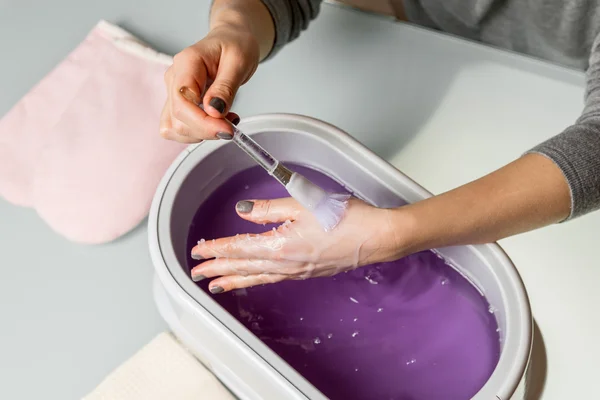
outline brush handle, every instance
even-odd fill
[[[255,141],[246,135],[230,122],[226,120],[233,129],[233,142],[268,172],[272,176],[285,186],[287,185],[292,175],[291,171],[282,165]],[[182,87],[180,90],[181,95],[188,101],[196,105],[204,110],[203,106],[197,95],[187,87]]]
[[[272,176],[278,165],[280,163],[256,142],[237,128],[238,127],[233,126],[234,135],[232,140],[237,146],[245,152],[260,165]]]

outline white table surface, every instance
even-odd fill
[[[293,112],[321,118],[346,130],[430,190],[436,194],[480,176],[508,162],[533,145],[557,133],[574,121],[581,109],[584,81],[581,73],[384,19],[326,5],[319,18],[302,37],[261,68],[240,93],[235,108],[242,116],[271,112]],[[152,269],[147,249],[145,224],[114,243],[98,246],[84,246],[71,243],[51,231],[32,210],[18,208],[0,199],[0,271],[0,399],[77,399],[91,390],[102,378],[165,327],[157,313],[151,297]],[[535,386],[544,386],[542,400],[590,399],[597,395],[600,319],[599,264],[596,254],[600,236],[600,212],[574,221],[512,238],[501,242],[518,267],[527,286],[538,328],[534,354]],[[161,49],[172,54],[202,37],[207,30],[207,0],[150,1],[136,7],[134,1],[28,0],[0,0],[0,115],[6,111],[87,35],[99,18],[116,22]]]

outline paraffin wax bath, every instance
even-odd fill
[[[371,265],[328,278],[315,278],[302,281],[289,281],[214,295],[214,299],[331,400],[369,399],[422,400],[468,400],[482,387],[493,371],[499,359],[500,342],[493,310],[479,292],[462,276],[431,251],[424,251],[394,262]],[[286,189],[259,168],[251,168],[236,175],[212,193],[200,207],[190,227],[187,254],[198,241],[246,233],[258,233],[270,230],[273,226],[256,225],[241,219],[235,214],[235,203],[240,200],[287,197]],[[346,191],[328,176],[297,165],[294,169],[327,190],[341,192]],[[197,283],[208,293],[208,281]],[[199,262],[188,258],[189,270]]]

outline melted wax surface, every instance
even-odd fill
[[[291,281],[239,290],[213,296],[216,301],[330,399],[469,400],[484,384],[492,373],[499,359],[500,344],[496,321],[489,305],[474,286],[431,251],[425,251],[388,263],[374,264],[328,278],[315,278],[302,281]],[[198,241],[247,233],[258,233],[271,230],[273,226],[256,225],[238,218],[234,209],[237,201],[242,200],[287,197],[286,189],[257,167],[240,172],[214,191],[198,210],[189,231],[187,254]],[[295,170],[328,191],[346,192],[341,186],[329,177],[304,167],[294,166]],[[188,269],[199,264],[188,256]],[[206,292],[207,281],[197,283]]]

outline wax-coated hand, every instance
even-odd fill
[[[192,257],[196,259],[208,259],[192,269],[192,279],[197,280],[216,278],[210,284],[210,290],[214,293],[291,279],[303,279],[328,276],[375,262],[389,261],[400,257],[398,244],[389,215],[391,210],[375,208],[355,198],[350,200],[345,216],[337,227],[326,233],[314,216],[291,198],[273,200],[243,201],[238,203],[236,210],[240,217],[258,224],[271,223],[280,223],[279,228],[260,234],[244,234],[200,243],[192,249]]]
[[[192,143],[208,139],[216,139],[219,132],[232,133],[231,127],[223,118],[237,124],[240,118],[229,110],[239,87],[249,79],[255,71],[259,62],[259,45],[250,33],[240,26],[223,25],[214,29],[202,40],[177,54],[172,65],[165,74],[165,82],[167,89],[167,99],[161,116],[160,132],[163,137],[185,143]]]

